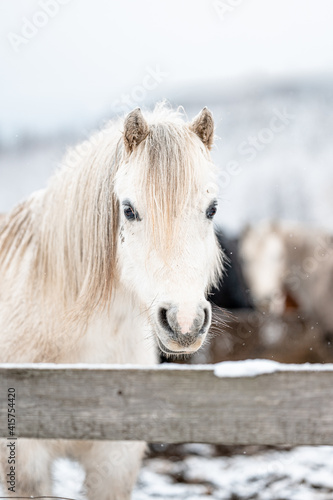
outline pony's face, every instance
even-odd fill
[[[283,283],[286,270],[286,263],[285,246],[282,238],[274,224],[264,222],[257,227],[246,230],[240,242],[240,255],[243,265],[244,273],[252,293],[255,302],[258,307],[263,310],[267,309],[271,312],[277,314],[282,314],[284,307],[284,298]]]
[[[204,295],[216,277],[220,266],[220,251],[215,236],[212,220],[216,211],[217,188],[214,182],[214,168],[210,162],[207,148],[191,128],[185,124],[163,128],[163,124],[149,127],[145,121],[140,129],[150,130],[148,137],[137,147],[128,150],[124,163],[120,167],[116,177],[115,190],[119,205],[120,214],[118,251],[121,282],[139,298],[161,350],[168,354],[194,353],[203,343],[211,322],[211,307]],[[136,121],[144,120],[140,111],[136,111]],[[181,143],[186,150],[178,150]]]

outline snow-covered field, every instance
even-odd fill
[[[215,500],[333,500],[333,446],[307,447],[299,447],[291,449],[272,449],[261,447],[223,447],[219,450],[215,446],[200,444],[190,444],[174,446],[159,445],[152,456],[145,459],[131,500],[173,499],[182,500],[198,500],[204,498]],[[54,465],[53,472],[55,483],[53,494],[76,500],[86,500],[83,490],[84,471],[78,464],[65,459],[58,459]],[[4,495],[5,491],[0,491]]]
[[[256,449],[252,447],[240,447],[230,456],[218,456],[214,446],[193,444],[179,446],[166,458],[158,454],[153,458],[147,458],[141,471],[133,496],[133,500],[171,499],[198,500],[204,498],[215,500],[333,500],[333,447],[298,447],[291,450],[282,450]],[[55,465],[54,472],[57,483],[55,494],[83,500],[82,489],[84,474],[79,466],[66,460],[60,460]]]
[[[147,500],[153,498],[181,498],[189,500],[196,500],[203,497],[225,500],[249,499],[272,500],[333,500],[333,447],[301,447],[288,451],[262,451],[248,457],[245,449],[242,454],[229,457],[214,457],[214,448],[207,445],[186,445],[189,455],[182,460],[174,462],[161,459],[147,460],[144,468],[141,473],[136,491],[134,495],[134,500]]]

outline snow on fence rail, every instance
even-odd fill
[[[0,437],[10,437],[8,425],[8,404],[14,400],[15,416],[14,437],[40,438],[132,440],[145,440],[151,442],[198,442],[231,444],[302,445],[333,445],[333,365],[283,365],[265,360],[239,362],[227,362],[216,365],[162,365],[154,367],[118,365],[0,365]]]

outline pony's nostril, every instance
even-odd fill
[[[210,312],[208,308],[204,308],[204,320],[201,329],[201,331],[206,330],[206,329],[209,325],[210,321]]]
[[[172,329],[169,323],[167,316],[167,309],[164,308],[160,308],[159,311],[159,321],[162,327],[170,332],[172,332]]]

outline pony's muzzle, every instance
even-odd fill
[[[163,339],[159,338],[164,344],[167,343],[166,347],[171,349],[175,352],[182,352],[182,348],[186,352],[194,352],[200,347],[205,337],[211,322],[211,307],[208,302],[204,305],[200,304],[197,308],[195,316],[189,319],[181,316],[178,307],[174,305],[167,307],[160,307],[158,311],[158,323],[163,333]]]

